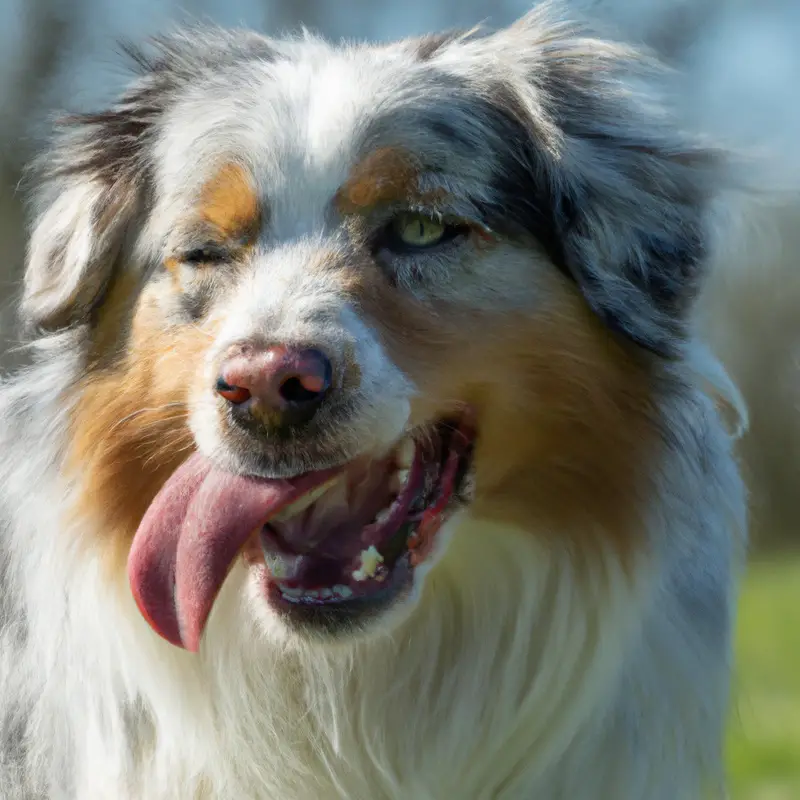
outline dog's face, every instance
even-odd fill
[[[372,48],[334,49],[318,41],[274,42],[246,34],[192,34],[169,41],[116,108],[73,121],[51,155],[27,272],[25,311],[42,328],[81,327],[85,332],[86,368],[76,387],[69,464],[81,476],[81,514],[91,517],[112,571],[121,572],[123,559],[138,606],[156,630],[174,643],[196,649],[219,589],[234,563],[241,565],[256,612],[286,634],[344,636],[386,618],[389,609],[414,609],[424,572],[452,546],[438,532],[454,511],[577,538],[589,527],[627,550],[645,486],[643,465],[658,449],[656,365],[680,356],[685,319],[696,285],[707,156],[667,137],[653,111],[638,103],[621,76],[640,67],[619,48],[579,37],[540,14],[486,38],[442,37]]]

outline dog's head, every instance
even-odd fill
[[[157,631],[175,643],[196,649],[217,593],[235,562],[274,625],[299,634],[344,635],[393,608],[414,608],[422,575],[450,546],[437,533],[453,512],[579,539],[587,529],[629,551],[659,443],[658,406],[660,364],[681,358],[702,255],[703,211],[714,158],[675,136],[643,77],[649,64],[621,47],[590,38],[538,11],[509,29],[487,36],[441,36],[383,46],[334,48],[318,40],[274,41],[250,34],[194,31],[160,42],[153,58],[138,57],[142,73],[116,106],[103,113],[72,118],[46,159],[26,277],[23,314],[42,332],[78,327],[85,337],[85,370],[76,388],[68,467],[80,482],[80,514],[94,517],[92,546],[102,548],[112,569],[127,572],[139,607]]]

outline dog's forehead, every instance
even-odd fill
[[[257,193],[269,201],[273,222],[283,209],[322,212],[358,163],[378,150],[392,149],[416,156],[429,168],[442,173],[461,170],[480,171],[474,152],[464,153],[457,136],[459,108],[447,101],[451,88],[465,83],[453,73],[421,62],[407,46],[336,48],[320,43],[308,43],[273,61],[245,60],[217,75],[204,77],[178,97],[164,118],[156,153],[158,193],[170,201],[188,201],[217,171],[233,160],[251,171]]]

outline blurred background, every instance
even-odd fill
[[[305,25],[332,38],[365,38],[381,40],[485,22],[492,27],[507,24],[529,7],[533,0],[411,0],[384,2],[371,0],[187,0],[0,0],[0,362],[12,360],[14,301],[23,259],[26,230],[23,189],[20,185],[23,166],[40,147],[53,112],[95,109],[111,99],[127,78],[115,42],[122,38],[136,41],[186,20],[210,20],[223,25],[246,26],[275,34]],[[743,594],[738,628],[734,707],[729,736],[728,755],[734,800],[800,800],[800,549],[800,503],[795,500],[799,476],[786,473],[786,451],[760,449],[758,443],[747,458],[770,489],[759,498],[760,517],[768,522],[759,526]],[[779,6],[800,8],[800,0],[670,0],[578,0],[586,5],[608,5],[627,30],[675,53],[675,44],[668,39],[687,27],[706,24],[721,10],[749,4],[765,14]],[[760,60],[770,50],[769,41],[756,52],[743,50],[740,59]],[[800,23],[794,45],[800,49]],[[769,414],[758,424],[769,426]],[[771,438],[781,440],[780,427]],[[800,107],[800,87],[795,108]]]

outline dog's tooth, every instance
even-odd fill
[[[353,591],[348,587],[344,585],[335,585],[333,588],[334,595],[343,599],[348,599],[353,596]]]
[[[319,594],[320,598],[325,599],[331,599],[334,595],[332,590],[328,588],[323,588],[319,590]]]
[[[297,570],[298,565],[303,556],[295,555],[286,555],[269,551],[265,549],[263,552],[265,563],[272,577],[279,580],[293,577]]]
[[[310,589],[312,590],[306,590],[302,593],[305,598],[315,599],[319,599],[320,593],[316,590]]]
[[[399,481],[401,488],[405,487],[408,482],[410,473],[408,469],[402,469],[397,471],[396,476]]]
[[[375,518],[375,522],[379,524],[383,524],[389,519],[390,515],[390,511],[387,507],[387,509],[383,509],[379,511]]]
[[[292,598],[299,598],[303,593],[303,589],[295,588],[279,584],[279,588],[281,592],[287,599]]]
[[[272,519],[279,522],[285,521],[295,516],[305,510],[333,488],[341,480],[339,475],[303,495],[295,501],[282,509]]]
[[[396,459],[398,466],[403,469],[408,469],[412,465],[415,453],[415,445],[414,440],[410,437],[405,437],[401,442],[397,450]]]

